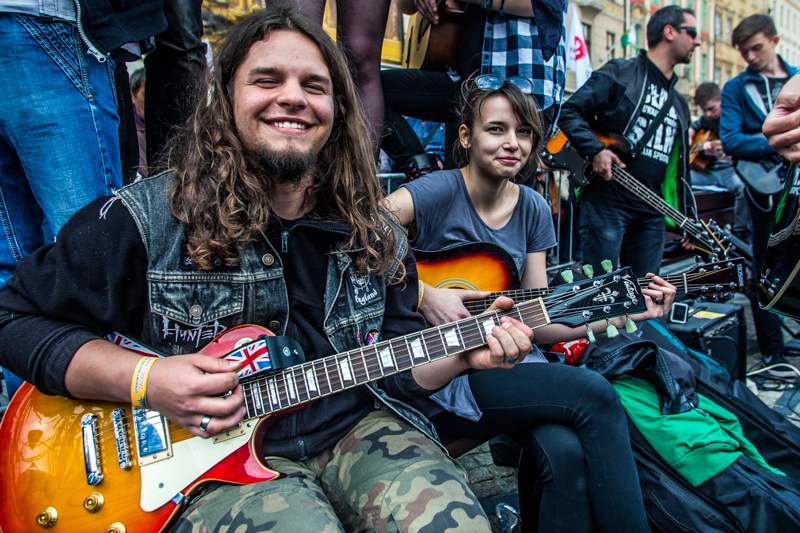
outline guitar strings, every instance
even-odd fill
[[[485,335],[482,331],[480,323],[490,317],[481,315],[460,320],[456,323],[425,330],[420,334],[426,345],[436,346],[431,350],[427,350],[428,356],[426,361],[414,364],[413,355],[408,345],[408,335],[399,339],[395,339],[342,354],[336,354],[291,368],[292,380],[298,397],[304,394],[307,399],[297,401],[293,403],[286,392],[287,406],[278,406],[280,410],[304,404],[321,397],[326,396],[379,379],[376,370],[383,376],[383,367],[379,361],[378,347],[389,346],[393,358],[394,368],[399,370],[397,362],[401,357],[412,363],[409,369],[459,352],[449,353],[443,342],[439,348],[433,341],[437,340],[442,341],[441,329],[475,321],[475,328],[461,334],[462,346],[478,347],[485,344]],[[339,372],[338,363],[339,358],[348,358],[352,364],[354,358],[351,354],[356,351],[361,351],[359,358],[364,365],[366,381],[359,382],[352,378],[353,384],[345,387],[340,374],[338,381],[340,388],[326,393],[319,392],[316,396],[309,392],[306,381],[296,377],[297,370],[301,370],[304,376],[309,369],[313,371],[316,383],[321,382],[321,377],[325,376],[328,383],[328,389],[332,390],[328,363],[335,360],[336,376]],[[537,299],[517,304],[513,309],[494,311],[497,321],[503,316],[519,315],[520,320],[533,329],[549,324]],[[243,387],[249,384],[252,401],[254,384],[262,396],[269,393],[269,380],[273,379],[276,391],[280,392],[281,384],[284,391],[289,391],[285,372],[277,375],[265,376],[259,375],[250,380],[245,379],[242,383]],[[571,299],[580,298],[605,286],[607,278],[600,278],[601,284],[595,288],[593,284],[578,291],[561,293],[544,301],[547,307],[552,308]],[[99,425],[95,440],[101,443],[115,438],[113,422],[109,420]],[[175,426],[170,433],[174,443],[195,436],[186,429],[164,418],[167,422],[167,431],[171,426]],[[148,411],[144,421],[164,419],[160,414],[154,411]],[[581,308],[582,312],[603,308],[603,304]],[[126,425],[137,415],[131,414],[121,418]],[[257,416],[261,416],[275,411],[271,410]],[[82,434],[77,434],[75,439],[82,438]]]

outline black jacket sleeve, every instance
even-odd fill
[[[614,81],[608,72],[602,69],[594,72],[583,86],[567,100],[562,109],[559,125],[581,156],[590,160],[606,147],[590,130],[590,124],[595,124],[598,116],[609,116],[624,97],[624,86]]]
[[[59,233],[56,244],[43,247],[19,262],[14,275],[0,295],[0,364],[34,385],[44,393],[68,396],[64,381],[66,370],[75,353],[83,344],[113,331],[125,332],[135,335],[140,327],[147,293],[146,274],[146,252],[135,223],[121,202],[102,198],[91,203],[73,216]]]

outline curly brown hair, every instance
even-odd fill
[[[238,247],[258,239],[268,226],[272,185],[259,177],[238,136],[229,90],[237,69],[244,61],[252,45],[278,30],[297,32],[309,38],[318,46],[331,76],[334,102],[334,119],[331,134],[319,154],[312,184],[305,193],[315,215],[349,224],[352,232],[342,252],[354,252],[354,266],[361,273],[381,274],[393,271],[392,282],[401,281],[406,271],[395,256],[399,236],[384,221],[378,206],[384,195],[379,183],[365,119],[344,56],[325,32],[293,8],[282,6],[259,11],[240,22],[223,37],[217,51],[213,81],[204,94],[209,94],[208,101],[201,101],[192,117],[174,141],[167,156],[167,164],[174,169],[174,189],[171,201],[172,213],[186,226],[188,249],[194,265],[201,269],[211,269],[214,256],[220,255],[227,265],[237,265],[239,261]]]

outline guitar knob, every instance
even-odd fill
[[[36,523],[41,527],[47,529],[53,527],[56,523],[58,519],[58,513],[56,509],[52,507],[47,507],[38,514],[36,518]]]
[[[609,339],[614,338],[619,335],[619,332],[617,328],[609,322],[607,324],[606,332],[607,336]]]
[[[611,261],[606,259],[606,260],[601,261],[601,265],[603,269],[606,273],[611,273],[613,269]]]
[[[104,504],[104,497],[100,493],[94,492],[85,499],[83,504],[85,509],[90,513],[95,513],[99,512],[102,508]]]
[[[574,273],[570,270],[565,270],[560,274],[562,278],[562,279],[565,283],[569,284],[573,283],[574,279]]]
[[[593,276],[593,269],[592,265],[588,264],[584,264],[586,265],[583,265],[582,270],[584,273],[588,278],[592,278]]]
[[[126,527],[121,523],[117,522],[115,522],[109,526],[106,532],[107,533],[126,533],[127,531]]]

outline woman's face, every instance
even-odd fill
[[[469,166],[479,171],[483,174],[505,179],[511,179],[523,168],[531,153],[533,142],[531,128],[519,122],[508,100],[502,96],[495,96],[485,101],[480,114],[471,128],[461,124],[459,129],[460,141],[469,153]]]

